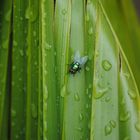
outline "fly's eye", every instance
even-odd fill
[[[76,61],[76,65],[79,65],[78,61],[77,63]]]

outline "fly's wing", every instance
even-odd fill
[[[85,56],[80,59],[80,63],[81,67],[83,67],[87,61],[88,60],[88,56]]]
[[[80,54],[78,50],[75,54],[74,59],[74,61],[76,61],[80,63]]]

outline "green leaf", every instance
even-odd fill
[[[42,0],[41,7],[40,15],[41,17],[40,21],[41,27],[40,31],[41,35],[41,49],[42,55],[41,53],[42,59],[42,81],[43,99],[43,139],[56,140],[58,139],[58,124],[57,124],[59,116],[58,116],[56,99],[57,93],[56,85],[55,64],[55,57],[54,40],[54,36],[53,32],[54,32],[53,26],[54,12],[54,2],[53,2],[50,0]]]
[[[138,87],[135,80],[134,75],[132,71],[128,60],[126,57],[125,53],[122,48],[121,44],[119,41],[118,37],[113,28],[106,12],[101,2],[97,2],[97,7],[96,36],[95,52],[94,65],[94,70],[93,93],[92,104],[91,127],[91,134],[90,136],[91,140],[102,139],[106,140],[119,139],[138,139],[140,136],[138,127],[139,125],[139,103],[140,99],[139,94]]]
[[[38,137],[38,99],[40,91],[40,76],[39,65],[40,67],[39,61],[40,57],[39,50],[39,5],[38,7],[39,1],[29,0],[26,7],[25,17],[28,21],[27,41],[27,87],[26,106],[26,140],[30,140],[32,139],[36,140]]]
[[[71,17],[71,1],[69,0],[64,0],[66,1],[60,0],[56,0],[55,11],[55,17],[54,22],[55,20],[54,27],[54,41],[56,57],[56,66],[57,90],[57,100],[58,104],[57,109],[58,110],[60,119],[58,123],[59,127],[60,138],[62,137],[63,121],[65,96],[67,96],[68,92],[67,91],[67,85],[68,73],[69,55],[70,37],[70,33]]]
[[[8,62],[10,59],[9,53],[10,47],[9,43],[10,44],[11,26],[11,20],[12,2],[9,0],[5,0],[7,1],[2,1],[0,7],[0,139],[4,139],[7,140],[8,138],[8,124],[9,106],[9,91],[10,89],[9,82],[8,82],[10,78],[7,76],[9,76],[8,73],[9,72],[8,67],[9,62]]]
[[[101,0],[103,6],[109,19],[111,24],[115,31],[120,42],[122,46],[123,51],[124,51],[127,58],[131,67],[133,73],[139,89],[140,83],[139,85],[140,77],[139,73],[140,65],[139,57],[140,47],[140,40],[139,42],[140,34],[140,26],[137,16],[136,18],[136,13],[133,5],[133,1],[131,0],[124,0],[119,2],[118,0],[111,0],[107,1]],[[113,8],[113,12],[112,10]]]
[[[26,99],[26,93],[27,87],[26,89],[27,77],[27,72],[26,68],[27,66],[26,59],[27,61],[26,55],[26,51],[27,45],[26,41],[27,33],[27,21],[25,17],[25,12],[26,4],[24,1],[20,0],[21,1],[14,1],[13,17],[13,31],[12,52],[9,53],[12,53],[12,77],[11,84],[12,82],[11,97],[11,139],[21,139],[21,140],[25,139],[25,125],[26,121],[25,117],[26,107],[25,109]],[[20,105],[20,106],[18,105],[19,103]],[[19,11],[20,9],[20,13]]]
[[[87,94],[86,96],[86,85],[85,72],[84,68],[79,72],[81,73],[76,73],[73,77],[73,75],[69,73],[68,75],[67,88],[67,94],[64,98],[64,111],[63,130],[63,135],[62,139],[64,140],[79,139],[84,139],[88,138],[89,132],[88,125],[89,115],[88,117],[90,105],[89,99]],[[85,37],[85,28],[84,30],[85,20],[84,16],[85,12],[85,5],[84,1],[77,0],[73,0],[71,4],[71,26],[70,39],[70,43],[69,64],[71,64],[73,60],[72,58],[75,56],[76,52],[80,52],[80,57],[87,55],[87,54],[83,52],[86,50],[85,45],[86,45],[84,35]]]

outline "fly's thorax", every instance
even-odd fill
[[[80,66],[81,65],[77,62],[76,61],[73,65],[73,69],[78,70]]]

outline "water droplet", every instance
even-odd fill
[[[2,44],[3,49],[7,49],[9,45],[8,46],[9,42],[8,40],[5,40]]]
[[[86,66],[85,70],[86,68],[86,71],[88,71],[90,70],[90,68]]]
[[[57,73],[57,67],[55,67],[54,70],[55,73]]]
[[[56,56],[56,52],[54,52],[54,56]]]
[[[136,99],[136,97],[137,97],[135,92],[131,90],[132,91],[128,91],[128,94],[132,100]]]
[[[34,64],[36,67],[38,65],[37,61],[35,61]]]
[[[47,86],[44,87],[44,91],[43,98],[44,96],[44,101],[47,102],[48,96],[48,90]]]
[[[16,117],[16,111],[14,110],[11,111],[11,116],[14,117]]]
[[[64,85],[61,90],[61,97],[65,97],[66,95],[66,86]]]
[[[88,87],[86,90],[86,94],[88,95],[89,91]]]
[[[114,129],[116,126],[116,122],[114,120],[110,120],[110,122],[109,122]]]
[[[139,133],[140,131],[140,122],[136,122],[135,124],[135,128]]]
[[[121,100],[121,105],[125,105],[125,98],[123,96]]]
[[[46,133],[48,130],[48,125],[47,121],[44,121],[44,129]]]
[[[23,56],[24,56],[24,54],[23,50],[19,50],[20,55]]]
[[[31,113],[33,118],[36,119],[37,117],[37,109],[35,104],[31,104]]]
[[[23,21],[23,17],[20,17],[20,20]]]
[[[131,116],[129,111],[125,111],[127,112],[121,112],[120,115],[120,121],[124,122],[125,121],[129,120]]]
[[[84,115],[81,113],[80,112],[79,119],[81,122],[84,118]]]
[[[26,87],[23,87],[23,91],[26,92]]]
[[[10,10],[6,13],[5,18],[5,20],[9,22],[11,18],[11,10]]]
[[[46,50],[50,50],[52,47],[50,44],[46,43],[45,44],[44,46]]]
[[[89,15],[86,15],[86,20],[88,23],[89,19]]]
[[[91,121],[89,121],[88,124],[88,129],[91,130]]]
[[[46,71],[45,69],[44,74],[47,75],[48,73],[47,69]]]
[[[14,127],[15,125],[15,124],[12,120],[11,126]]]
[[[87,110],[90,106],[87,102],[86,107]]]
[[[89,84],[88,88],[90,88],[88,89],[92,88],[92,84]]]
[[[12,86],[16,85],[15,84],[14,80],[13,82],[12,80]]]
[[[95,51],[97,52],[95,54],[97,58],[99,55],[99,51]]]
[[[16,70],[16,66],[13,65],[12,68],[13,72],[14,71]]]
[[[83,128],[79,127],[75,129],[79,131],[82,132],[83,130]]]
[[[26,9],[25,18],[29,19],[32,13],[30,12],[30,8],[29,7]]]
[[[105,128],[105,134],[106,136],[110,134],[111,134],[112,130],[111,126],[110,125],[106,125]]]
[[[105,71],[109,71],[112,67],[111,63],[107,60],[103,60],[102,62],[102,66]]]
[[[123,140],[130,140],[130,137],[126,136]]]
[[[44,140],[48,140],[47,136],[44,136],[43,138]]]
[[[63,56],[66,54],[63,52],[62,55]]]
[[[16,138],[17,139],[19,139],[19,135],[17,133]]]
[[[20,76],[19,81],[22,81],[22,78]]]
[[[75,101],[80,101],[80,98],[77,92],[76,94],[75,92],[74,97]]]
[[[31,20],[29,21],[34,22],[36,20],[37,16],[38,15],[36,10],[33,10],[34,7],[28,7],[26,10],[25,14],[25,18]]]
[[[90,98],[88,99],[91,99],[92,95],[90,93],[88,97]]]
[[[68,12],[64,9],[62,11],[63,16],[64,15]]]
[[[16,41],[14,39],[13,44],[15,46],[17,46],[18,45]]]
[[[89,28],[88,33],[90,35],[94,34],[93,33],[93,28],[91,28],[93,27]]]
[[[37,35],[35,30],[34,32],[33,30],[33,36],[35,37]]]
[[[83,140],[83,136],[80,136],[80,140]]]
[[[94,93],[94,95],[95,99],[99,99],[103,96],[104,96],[107,91],[108,91],[108,87],[106,88],[105,88],[98,90],[98,93]]]
[[[87,0],[87,4],[91,4],[91,0]]]
[[[109,102],[111,99],[108,95],[105,99],[106,102]]]
[[[123,74],[128,80],[130,78],[130,74],[126,72],[127,73],[123,73]]]

